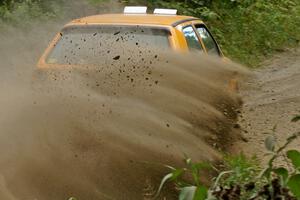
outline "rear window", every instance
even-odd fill
[[[131,53],[133,54],[139,51],[146,51],[151,48],[158,49],[162,51],[170,48],[169,39],[170,31],[163,28],[159,28],[136,26],[92,26],[74,26],[66,28],[61,32],[61,37],[46,59],[46,63],[53,64],[79,65],[94,64],[101,64],[107,59],[117,59],[126,53],[127,55]]]

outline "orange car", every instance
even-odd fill
[[[153,47],[163,51],[173,50],[182,52],[195,51],[207,54],[215,55],[223,58],[222,52],[219,46],[205,25],[200,19],[193,17],[176,15],[177,10],[165,9],[155,9],[153,14],[146,14],[147,7],[125,7],[123,14],[110,14],[90,16],[74,20],[66,25],[64,27],[60,33],[58,33],[38,62],[38,68],[44,68],[62,66],[69,66],[97,64],[102,59],[100,55],[104,56],[110,54],[115,59],[125,51],[130,52],[130,46],[149,47]]]

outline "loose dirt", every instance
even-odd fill
[[[240,97],[228,90],[228,81],[247,72],[240,67],[232,63],[225,65],[222,61],[198,55],[166,55],[147,49],[137,49],[126,54],[126,48],[121,55],[107,55],[107,64],[84,68],[66,68],[57,70],[37,70],[35,64],[45,45],[44,41],[49,35],[47,29],[37,29],[32,33],[12,32],[1,36],[0,108],[1,112],[0,119],[0,199],[13,200],[29,199],[48,200],[58,199],[65,200],[73,195],[81,200],[130,199],[148,199],[154,194],[161,179],[169,171],[162,165],[183,166],[184,154],[198,161],[218,161],[221,157],[218,149],[229,149],[234,141],[240,137],[239,132],[232,129],[236,117],[235,111],[240,105]],[[165,189],[162,198],[176,199],[174,191]]]
[[[236,145],[236,151],[242,151],[248,155],[256,155],[261,161],[265,162],[268,156],[265,156],[266,152],[264,146],[264,140],[268,135],[273,133],[273,127],[277,127],[274,134],[277,139],[278,144],[282,144],[288,136],[300,130],[300,124],[298,123],[291,122],[291,119],[300,112],[300,49],[293,50],[290,50],[276,56],[272,59],[265,62],[261,68],[253,70],[253,75],[247,81],[242,83],[240,91],[244,103],[242,111],[239,121],[244,137],[244,141]],[[299,139],[293,143],[290,148],[294,148],[300,151],[300,141]]]

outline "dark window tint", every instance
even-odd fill
[[[161,28],[156,28],[137,26],[97,26],[86,25],[82,26],[74,26],[66,28],[62,31],[60,39],[54,47],[46,60],[47,63],[54,64],[81,65],[99,64],[106,63],[106,60],[113,58],[116,60],[124,54],[131,55],[135,55],[139,52],[143,51],[147,51],[147,49],[156,49],[163,51],[170,48],[169,39],[170,32],[168,30]]]
[[[190,50],[195,51],[195,50],[198,51],[202,51],[203,49],[195,32],[192,26],[188,26],[183,28],[183,33],[186,39],[187,44]]]
[[[213,38],[209,32],[205,27],[200,25],[196,25],[196,28],[205,46],[207,50],[208,54],[215,55],[220,55],[220,53],[217,45]]]

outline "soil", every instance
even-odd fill
[[[162,178],[169,170],[162,165],[181,167],[186,154],[194,161],[204,161],[217,162],[222,157],[218,149],[225,149],[240,136],[237,130],[232,130],[235,110],[240,107],[240,97],[228,90],[228,80],[247,74],[244,69],[234,64],[228,64],[211,58],[193,55],[164,55],[150,49],[142,54],[142,49],[124,46],[131,52],[124,51],[116,61],[117,54],[108,57],[104,65],[91,66],[87,68],[67,68],[36,70],[35,63],[40,48],[31,52],[32,47],[40,47],[36,39],[17,34],[4,35],[1,45],[0,84],[0,128],[0,199],[12,200],[29,199],[51,200],[56,199],[67,199],[72,196],[78,199],[101,200],[108,199],[149,199],[153,197]],[[164,188],[160,199],[177,199],[176,194],[173,189]],[[35,36],[45,37],[43,30],[36,30]]]
[[[264,145],[264,141],[266,137],[274,132],[275,137],[279,145],[283,143],[287,137],[300,130],[300,123],[291,122],[291,119],[300,112],[300,49],[295,49],[293,50],[289,50],[265,62],[261,68],[253,70],[253,75],[241,85],[240,93],[244,102],[241,114],[240,115],[239,123],[243,133],[243,141],[235,145],[235,149],[238,151],[242,151],[247,155],[256,155],[260,161],[265,162],[268,157]],[[300,150],[300,139],[298,139],[291,144],[290,148],[296,149]],[[275,133],[272,129],[276,126]]]

